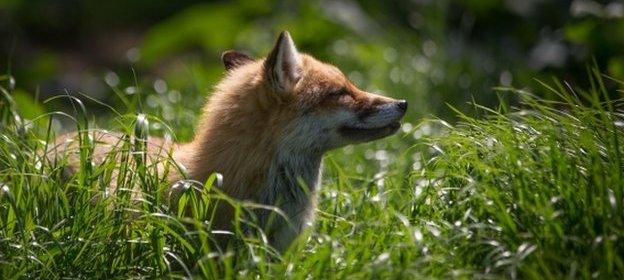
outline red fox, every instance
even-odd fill
[[[299,53],[289,33],[284,31],[280,35],[274,47],[267,57],[256,60],[240,52],[228,51],[221,55],[227,74],[216,87],[204,109],[194,138],[190,143],[170,145],[163,149],[163,140],[152,138],[148,141],[148,152],[172,148],[173,159],[188,172],[188,178],[204,183],[211,174],[217,172],[223,175],[221,191],[233,198],[278,207],[289,220],[270,218],[269,211],[257,211],[257,218],[267,235],[269,243],[279,251],[284,251],[291,243],[314,219],[316,196],[321,179],[321,163],[324,152],[351,144],[366,142],[386,137],[396,132],[400,126],[399,120],[406,114],[407,102],[362,91],[350,82],[340,70],[333,66],[319,61],[308,55]],[[234,215],[230,209],[224,207],[219,209],[215,223],[216,228],[229,229]],[[96,136],[99,141],[112,144],[117,137],[100,133]],[[170,184],[182,179],[181,175],[173,172],[169,177]],[[108,153],[108,148],[96,148],[95,155]],[[67,137],[62,137],[60,141],[66,141]]]

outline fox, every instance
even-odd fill
[[[364,91],[358,88],[335,66],[322,62],[307,54],[299,52],[290,34],[283,30],[267,57],[256,59],[241,52],[231,50],[222,53],[222,61],[225,67],[225,75],[214,88],[201,114],[193,139],[186,143],[169,143],[161,138],[149,137],[146,145],[148,154],[170,151],[172,159],[187,172],[170,172],[166,181],[171,185],[168,196],[177,197],[175,183],[187,179],[203,182],[214,173],[221,174],[222,182],[218,187],[221,192],[234,199],[275,207],[281,211],[284,217],[275,219],[269,210],[256,210],[258,226],[264,230],[269,244],[279,252],[284,252],[299,235],[314,222],[318,193],[321,183],[323,155],[329,151],[353,144],[368,142],[392,135],[401,127],[400,121],[407,111],[407,102]],[[121,136],[107,132],[97,132],[92,135],[100,145],[95,148],[94,155],[96,163],[112,151]],[[231,230],[234,217],[233,209],[219,206],[213,222],[215,229]],[[60,151],[68,150],[74,136],[59,137]],[[74,173],[77,164],[74,159]]]

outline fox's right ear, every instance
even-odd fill
[[[266,78],[277,92],[282,93],[286,93],[291,91],[300,79],[302,70],[301,58],[290,35],[287,31],[283,31],[280,35],[275,46],[264,62],[264,70]]]
[[[222,55],[222,60],[226,69],[226,71],[229,71],[240,66],[248,63],[253,62],[253,59],[249,56],[240,52],[235,51],[231,50],[227,50],[229,51],[225,51]]]

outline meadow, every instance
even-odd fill
[[[170,209],[157,195],[159,189],[167,187],[158,173],[141,160],[142,145],[129,137],[120,150],[121,163],[111,160],[99,165],[90,164],[89,155],[94,144],[85,133],[82,139],[80,171],[68,181],[62,178],[63,161],[47,161],[41,153],[55,138],[52,118],[68,118],[80,132],[103,126],[140,139],[148,134],[176,136],[192,134],[193,126],[174,125],[176,121],[163,121],[162,105],[183,110],[184,103],[165,93],[124,95],[128,104],[157,103],[144,111],[108,109],[118,116],[103,124],[87,116],[84,103],[97,101],[84,96],[67,94],[75,108],[73,112],[50,112],[27,119],[21,114],[33,109],[12,98],[12,77],[3,76],[0,106],[0,274],[5,278],[75,278],[182,277],[263,279],[356,278],[619,278],[623,276],[624,198],[624,170],[622,162],[624,126],[621,100],[610,100],[604,82],[607,78],[595,70],[589,72],[590,89],[574,90],[555,80],[540,87],[558,98],[544,100],[529,92],[499,87],[500,102],[496,110],[473,104],[472,117],[456,110],[459,121],[451,123],[438,118],[408,118],[397,136],[368,144],[348,147],[332,152],[324,160],[324,173],[316,224],[282,256],[268,246],[261,232],[254,235],[237,234],[237,249],[221,251],[212,246],[209,205],[225,198],[206,192],[188,192],[181,200],[193,209],[191,217]],[[108,188],[113,170],[123,175],[116,179],[120,190],[106,199],[92,200]],[[146,195],[142,203],[132,203],[127,190],[137,183]],[[509,94],[523,101],[517,106],[506,105],[505,98]],[[242,213],[254,205],[230,200]],[[219,181],[215,175],[204,184],[209,189]],[[191,118],[196,115],[176,114],[177,118]],[[242,214],[239,223],[252,223]]]
[[[584,1],[326,0],[245,0],[223,1],[178,0],[42,1],[14,0],[0,2],[0,279],[88,279],[169,278],[238,279],[624,279],[624,100],[624,36],[624,5],[619,1]],[[228,198],[216,192],[221,180],[215,173],[197,193],[190,184],[177,185],[188,189],[179,201],[187,213],[173,209],[158,193],[170,186],[159,171],[145,161],[142,140],[151,135],[183,142],[192,139],[202,106],[225,71],[219,55],[232,48],[258,58],[267,55],[280,31],[289,30],[299,50],[337,66],[359,88],[410,102],[398,134],[375,142],[334,150],[325,156],[316,222],[283,254],[275,253],[260,230],[245,234],[237,227],[233,233],[213,232],[211,205],[228,202],[238,210],[236,224],[254,228],[253,209],[261,206]],[[59,135],[71,131],[80,132],[79,171],[68,179],[63,170],[67,160],[46,158],[43,153]],[[90,158],[97,144],[88,134],[97,128],[123,133],[115,159],[94,165]],[[218,234],[231,234],[236,248],[217,248],[212,241]],[[140,185],[141,201],[134,200],[131,191]],[[114,193],[106,192],[112,181],[120,188]]]

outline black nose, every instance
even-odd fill
[[[399,101],[398,101],[397,105],[404,113],[407,109],[407,106],[408,104],[406,100],[401,100]]]

